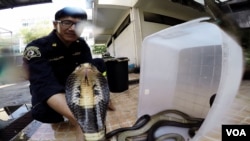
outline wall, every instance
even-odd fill
[[[156,3],[155,2],[153,7],[149,6],[145,6],[141,8],[140,8],[139,12],[140,18],[140,25],[141,29],[142,43],[144,39],[144,38],[154,33],[167,28],[171,26],[169,25],[161,24],[157,23],[149,22],[144,21],[144,17],[143,13],[144,11],[153,13],[167,16],[176,18],[181,20],[188,21],[199,17],[203,17],[206,16],[206,13],[202,13],[192,8],[174,4],[169,4],[165,5],[158,3],[159,4]],[[142,46],[138,46],[137,51],[138,51],[137,56],[138,64],[140,64],[141,60],[141,50]]]
[[[175,5],[162,5],[158,3],[151,6],[146,5],[141,7],[134,7],[126,14],[124,15],[130,14],[131,16],[131,22],[129,26],[119,35],[109,47],[108,49],[111,55],[117,57],[129,57],[130,61],[129,60],[129,64],[135,64],[136,66],[140,66],[141,58],[141,53],[142,43],[145,37],[146,37],[154,33],[169,27],[171,26],[167,25],[149,22],[145,22],[144,19],[143,11],[164,15],[187,21],[190,20],[200,17],[203,17],[207,15],[189,7],[185,7],[180,5],[173,4]],[[124,17],[120,17],[121,21],[125,18]],[[116,27],[115,30],[121,24],[119,23]]]
[[[115,47],[116,57],[128,57],[130,59],[129,64],[135,64],[135,42],[134,37],[132,24],[130,24],[120,35],[115,41]]]
[[[109,53],[110,51],[111,56],[118,57],[128,57],[130,61],[127,63],[131,64],[135,64],[136,62],[135,45],[134,35],[133,32],[133,27],[131,23],[114,41],[108,48]]]
[[[115,55],[114,45],[113,41],[110,45],[109,47],[108,45],[108,49],[107,49],[111,56],[114,57]]]

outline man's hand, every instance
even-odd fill
[[[65,94],[63,93],[59,93],[57,94],[56,94],[52,96],[47,100],[47,104],[53,109],[60,114],[68,119],[69,119],[70,123],[74,126],[76,138],[76,141],[84,141],[83,133],[79,125],[71,111],[68,106],[66,102]]]

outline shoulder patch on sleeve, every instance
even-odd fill
[[[28,61],[29,60],[36,57],[41,57],[41,54],[38,47],[32,46],[28,47],[27,47],[24,52],[24,59],[25,57]]]

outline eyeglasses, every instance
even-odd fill
[[[56,22],[60,23],[62,26],[62,27],[67,28],[69,28],[73,25],[77,25],[75,26],[82,25],[83,25],[84,22],[83,21],[75,22],[68,20],[62,20],[64,21],[57,20]]]

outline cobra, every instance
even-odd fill
[[[66,83],[66,100],[69,107],[72,112],[77,120],[83,132],[86,141],[100,141],[105,140],[105,122],[106,116],[110,95],[108,84],[106,78],[99,72],[95,66],[89,63],[85,63],[78,66],[69,76]]]

